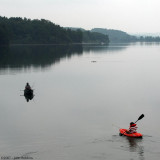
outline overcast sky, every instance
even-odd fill
[[[34,19],[39,19],[43,18],[51,21],[54,23],[64,27],[80,27],[86,29],[90,29],[98,27],[102,28],[115,29],[122,30],[129,33],[146,32],[151,32],[153,33],[160,32],[160,0],[0,0],[0,16],[13,17],[24,17]]]

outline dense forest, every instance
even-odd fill
[[[72,29],[70,30],[74,31],[78,30],[82,31],[82,42],[85,43],[109,43],[110,40],[109,39],[108,35],[98,32],[97,31],[93,32],[92,29],[90,32],[88,29],[88,31],[82,28],[67,27],[64,28],[68,29]]]
[[[6,45],[7,44],[8,46],[9,42],[9,32],[6,25],[5,24],[1,24],[0,22],[0,44],[2,45]]]
[[[109,29],[101,28],[95,28],[91,30],[88,31],[82,28],[64,28],[49,21],[44,19],[39,20],[37,19],[32,20],[30,19],[17,17],[13,17],[9,18],[0,16],[0,45],[17,44],[60,44],[81,43],[106,43],[104,44],[111,42],[160,42],[160,37],[144,36],[136,36],[130,35],[125,32],[118,30]]]
[[[109,39],[108,35],[104,35],[100,33],[96,32],[84,31],[82,32],[83,34],[82,38],[83,36],[83,42],[86,43],[106,43],[104,44],[109,43]]]
[[[40,20],[36,19],[33,20],[25,18],[15,17],[8,18],[4,17],[0,17],[0,44],[10,44],[8,43],[15,44],[57,44],[76,43],[89,42],[102,43],[100,42],[108,43],[109,41],[108,36],[98,33],[93,33],[85,31],[79,30],[81,29],[74,30],[67,28],[60,27],[60,26],[55,24],[50,21],[43,19]]]
[[[32,20],[25,18],[24,19],[17,17],[16,18],[12,17],[13,18],[0,17],[0,35],[2,35],[1,40],[0,39],[2,45],[4,43],[9,43],[15,44],[19,43],[24,44],[28,43],[33,44],[37,44],[37,43],[41,44],[56,43],[54,44],[61,43],[72,43],[70,42],[81,43],[82,41],[82,33],[80,30],[72,31],[68,29],[66,30],[59,26],[60,25],[55,25],[55,24],[47,20],[42,19],[40,20]]]

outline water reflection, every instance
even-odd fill
[[[127,140],[129,144],[129,148],[130,152],[134,152],[138,153],[139,159],[140,160],[144,160],[145,159],[144,156],[144,146],[143,148],[142,143],[143,139],[142,138],[138,138],[126,137],[126,141]]]
[[[59,63],[61,59],[66,58],[71,58],[72,55],[82,55],[84,51],[85,52],[90,53],[91,51],[96,53],[112,51],[112,52],[125,49],[127,48],[127,45],[122,44],[124,45],[118,45],[116,48],[114,44],[109,46],[103,45],[53,45],[15,45],[8,47],[10,48],[2,47],[0,49],[0,74],[4,74],[11,70],[12,70],[12,74],[15,70],[16,73],[30,68],[40,69],[44,68],[48,68],[52,66],[54,64]]]
[[[80,55],[82,54],[82,46],[80,45],[71,45],[73,46],[65,45],[58,45],[54,46],[50,45],[38,45],[40,46],[34,45],[16,45],[8,48],[2,47],[0,49],[0,71],[4,71],[5,68],[7,72],[7,69],[20,69],[32,67],[36,68],[39,67],[43,68],[51,66],[53,64],[60,62],[61,59],[64,58],[68,58],[72,56],[73,54]]]
[[[10,71],[14,72],[15,70],[15,73],[25,70],[33,68],[36,69],[40,70],[45,68],[49,68],[53,65],[60,62],[62,59],[67,58],[71,58],[73,54],[74,55],[82,55],[84,52],[89,54],[90,52],[98,54],[101,53],[107,53],[111,52],[112,53],[121,51],[126,49],[130,46],[137,45],[137,43],[112,43],[108,45],[97,45],[93,44],[79,45],[13,45],[9,47],[0,47],[0,74],[5,74]],[[147,44],[145,43],[139,43],[142,46]],[[157,44],[151,43],[150,45],[159,45]]]
[[[100,53],[104,53],[104,51],[107,52],[114,52],[121,51],[127,48],[127,47],[131,45],[130,43],[113,43],[112,45],[112,43],[109,45],[94,45],[96,44],[84,45],[83,47],[83,51],[88,52]]]
[[[34,96],[33,90],[29,90],[25,89],[24,92],[24,96],[27,102],[29,102],[29,100],[32,100]]]
[[[118,54],[112,54],[111,46],[97,46],[99,53],[90,54],[90,52],[95,50],[91,48],[82,55],[82,52],[86,49],[79,46],[82,49],[71,49],[67,46],[64,47],[68,48],[68,53],[57,46],[59,53],[55,51],[54,46],[13,46],[9,49],[3,50],[3,54],[0,54],[0,72],[15,69],[19,67],[17,73],[24,68],[31,67],[38,67],[43,65],[44,69],[48,66],[53,65],[67,56],[76,55],[80,55],[80,57],[72,57],[70,64],[66,63],[62,63],[56,67],[52,67],[48,73],[29,73],[17,74],[13,76],[7,75],[0,76],[1,99],[0,106],[0,123],[1,131],[0,135],[1,149],[1,154],[10,155],[24,155],[25,153],[36,152],[34,159],[55,159],[69,160],[82,159],[108,159],[113,160],[118,159],[131,160],[158,159],[160,143],[159,142],[159,127],[150,124],[159,124],[159,108],[160,74],[159,76],[160,60],[159,48],[138,46],[126,48],[124,44],[123,50],[117,50]],[[126,126],[126,121],[129,122],[132,117],[143,112],[148,115],[144,123],[144,129],[150,125],[152,129],[144,131],[146,135],[150,135],[153,137],[141,139],[127,139],[127,137],[119,137],[117,129],[116,134],[111,140],[112,131],[111,124],[119,122],[122,126]],[[36,98],[36,103],[33,102],[34,98],[27,103],[25,97],[20,97],[24,92],[19,93],[26,82],[35,82],[36,86],[35,94]],[[107,63],[90,63],[91,60],[99,61],[103,59]],[[122,63],[115,63],[115,61],[123,61]]]
[[[30,99],[31,101],[34,97],[34,94],[33,93],[31,94],[24,94],[24,96],[27,102],[29,102]]]
[[[25,96],[24,97],[26,101],[27,102],[28,102],[34,99],[35,93],[34,95],[34,90],[31,91],[33,92],[28,92],[28,93],[24,91],[26,90],[20,90],[24,92],[23,95],[19,95],[21,96]]]

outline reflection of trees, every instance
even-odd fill
[[[33,66],[34,67],[46,67],[51,65],[55,63],[60,61],[61,58],[67,58],[71,57],[72,54],[82,54],[82,46],[80,45],[70,45],[72,46],[66,45],[55,45],[57,46],[49,45],[38,45],[40,46],[34,45],[21,45],[19,46],[12,46],[8,48],[1,47],[0,50],[0,68],[24,68]]]
[[[114,44],[104,45],[94,45],[92,44],[88,45],[84,45],[83,47],[83,51],[88,52],[102,53],[105,52],[115,52],[120,51],[125,49],[130,45],[132,44],[128,43],[112,43]]]
[[[117,52],[117,51],[126,49],[128,44],[120,44],[100,45],[91,44],[89,45],[39,45],[14,45],[7,48],[8,47],[0,47],[0,70],[6,71],[8,69],[15,70],[13,69],[20,70],[27,68],[33,67],[36,68],[45,68],[59,62],[63,58],[69,58],[73,55],[82,55],[83,52],[93,52],[97,53],[112,52]]]
[[[142,143],[142,138],[139,138],[127,137],[128,143],[129,141],[129,146],[130,152],[137,152],[140,160],[144,160],[145,159],[144,156],[144,151],[143,146],[140,145],[141,141]]]

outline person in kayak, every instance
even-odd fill
[[[127,134],[137,133],[137,128],[138,128],[134,122],[131,122],[130,125],[129,130],[126,131]]]
[[[25,88],[25,89],[30,90],[31,90],[31,88],[28,82],[27,81]]]

